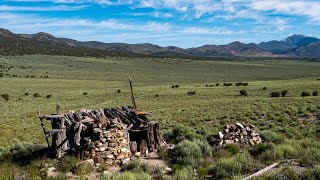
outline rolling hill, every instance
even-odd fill
[[[42,32],[34,34],[15,34],[5,29],[0,29],[0,54],[38,54],[72,55],[79,56],[106,56],[110,55],[115,56],[119,55],[132,56],[149,56],[172,57],[292,57],[297,58],[301,57],[314,58],[320,58],[320,39],[313,37],[308,37],[301,35],[292,35],[284,40],[278,41],[274,40],[257,44],[253,43],[247,44],[236,41],[226,45],[206,45],[199,47],[185,49],[173,46],[163,47],[147,43],[143,44],[110,43],[94,41],[86,41],[84,42],[66,38],[58,38],[50,34]]]

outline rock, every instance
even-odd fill
[[[127,158],[123,160],[122,163],[123,166],[128,165],[130,161],[130,158]]]
[[[100,156],[95,156],[93,159],[95,163],[104,163],[104,159]]]
[[[108,157],[106,158],[111,159],[115,159],[114,155],[112,154],[110,154],[106,156]]]
[[[49,169],[48,167],[47,173],[47,177],[54,177],[58,175],[58,173],[55,167],[50,167]]]
[[[125,153],[120,153],[116,159],[119,160],[125,159],[127,156]]]
[[[234,140],[225,140],[225,144],[234,144]]]
[[[244,127],[241,123],[237,123],[235,124],[238,128],[243,129]]]
[[[224,136],[222,132],[219,132],[218,134],[220,139],[223,139]]]
[[[163,174],[168,174],[172,172],[172,169],[169,167],[165,167],[163,171]]]
[[[255,143],[254,142],[251,138],[249,141],[249,142],[251,146],[254,146]]]
[[[136,157],[141,157],[141,152],[137,152],[133,155]]]
[[[94,165],[94,160],[93,159],[90,159],[82,161],[78,163],[77,162],[77,166],[84,165],[93,167]]]

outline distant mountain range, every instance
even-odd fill
[[[89,41],[83,42],[72,39],[64,38],[57,38],[50,34],[41,32],[36,34],[15,34],[5,29],[0,29],[0,54],[32,54],[36,53],[43,54],[51,54],[72,55],[72,54],[89,56],[120,55],[133,55],[150,56],[173,57],[292,57],[297,58],[301,57],[312,58],[320,58],[320,39],[313,37],[308,37],[301,35],[294,35],[287,38],[285,40],[264,42],[257,44],[253,43],[245,44],[237,41],[226,45],[206,45],[199,47],[185,49],[173,46],[163,47],[151,44],[106,43],[95,41]]]

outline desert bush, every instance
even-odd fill
[[[173,154],[174,159],[175,157],[175,162],[180,165],[184,165],[188,166],[188,165],[192,166],[196,164],[200,161],[202,156],[202,152],[199,146],[194,142],[187,140],[185,140],[181,142],[175,147]]]
[[[289,90],[283,90],[281,93],[282,97],[285,97],[287,95],[288,91]]]
[[[84,97],[85,96],[89,94],[86,92],[83,93]]]
[[[310,95],[310,93],[305,91],[301,93],[301,97],[311,96]]]
[[[205,179],[205,178],[208,174],[208,172],[206,168],[202,166],[199,167],[195,170],[197,170],[197,174],[200,180],[201,179]]]
[[[125,172],[123,173],[122,173],[115,177],[114,180],[136,180],[136,178],[134,174],[135,173],[129,172]]]
[[[119,89],[118,88],[117,93],[121,93],[121,90]]]
[[[267,180],[284,179],[293,180],[298,180],[300,179],[299,174],[295,172],[295,170],[290,167],[287,167],[283,168],[280,172],[274,173],[270,173],[262,176],[258,179]]]
[[[221,158],[213,165],[209,166],[208,170],[208,174],[212,176],[213,179],[230,179],[235,176],[240,175],[241,171],[241,164],[234,159],[232,158]]]
[[[318,91],[314,91],[313,94],[313,96],[318,96]]]
[[[262,138],[263,139],[267,142],[272,142],[276,144],[280,144],[284,142],[285,141],[285,137],[281,134],[279,134],[270,130],[264,130],[266,131],[261,131],[261,134],[260,134]]]
[[[26,91],[25,96],[28,96],[30,94],[27,92]]]
[[[45,97],[48,99],[49,99],[53,96],[50,94],[49,94]]]
[[[63,173],[58,173],[58,175],[53,177],[47,178],[49,180],[66,180],[67,178],[65,174]]]
[[[261,158],[264,160],[277,160],[285,158],[287,159],[291,158],[295,158],[297,157],[299,152],[298,151],[293,145],[289,144],[282,144],[274,147],[274,149],[268,150],[264,152],[261,154]]]
[[[196,93],[196,91],[190,91],[186,93],[189,95],[195,95]]]
[[[274,92],[270,93],[270,96],[273,97],[280,97],[280,92]]]
[[[57,165],[57,169],[60,171],[65,173],[70,172],[76,173],[77,168],[77,164],[78,160],[76,157],[72,156],[66,156],[64,157],[63,157]]]
[[[9,94],[1,94],[1,96],[5,101],[9,101]]]
[[[36,93],[32,95],[36,98],[40,97],[42,96],[38,93]]]
[[[226,149],[229,153],[233,155],[237,154],[240,150],[240,147],[235,144],[228,144],[227,146],[226,144]]]
[[[202,156],[203,158],[212,157],[212,149],[208,142],[206,140],[202,140],[202,141],[198,139],[194,141],[200,148],[202,153]]]
[[[191,140],[198,139],[200,136],[193,131],[190,127],[181,124],[177,124],[173,126],[173,128],[168,131],[164,132],[164,134],[163,136],[166,141],[170,143],[176,144],[182,141],[188,139],[186,140]]]
[[[135,173],[134,174],[134,175],[136,179],[137,180],[152,180],[152,178],[148,173],[144,172],[137,172]]]
[[[243,96],[247,96],[248,95],[246,90],[240,90],[240,95]]]
[[[267,87],[263,87],[263,90],[267,90]]]
[[[155,94],[155,97],[159,97],[159,94]]]
[[[256,156],[256,157],[260,155],[264,152],[268,150],[270,150],[274,149],[274,144],[272,143],[261,143],[254,145],[252,149],[249,151],[251,155]]]
[[[76,174],[81,177],[86,176],[84,175],[90,174],[93,170],[93,166],[92,166],[88,164],[79,164],[76,169]]]
[[[126,170],[132,171],[137,170],[140,168],[140,160],[138,159],[133,159],[130,161],[129,162],[124,168]]]
[[[168,152],[166,147],[160,147],[157,152],[158,152],[159,158],[163,160],[168,160],[169,156],[168,158]]]
[[[223,86],[232,86],[234,84],[230,83],[223,83]]]
[[[15,178],[15,168],[13,163],[9,161],[1,161],[0,166],[0,179],[3,180],[14,180]]]
[[[317,167],[313,169],[308,169],[304,171],[300,177],[300,179],[307,180],[316,180],[320,179],[320,167]]]
[[[191,168],[182,168],[182,169],[175,171],[173,178],[175,180],[188,180],[193,179],[192,170]]]
[[[219,86],[220,84],[221,83],[216,83],[216,86]]]

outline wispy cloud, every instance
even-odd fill
[[[6,11],[4,12],[13,11],[73,11],[80,10],[87,7],[87,6],[82,5],[80,6],[72,6],[60,5],[56,6],[40,7],[21,6],[16,6],[0,5],[0,11]]]
[[[289,14],[289,15],[304,16],[310,17],[312,21],[320,21],[320,3],[319,1],[315,1],[305,0],[304,1],[298,0],[288,1],[290,0],[280,0],[282,1],[276,0],[265,0],[263,1],[258,1],[252,2],[249,6],[250,8],[261,11],[272,11],[276,13]]]

